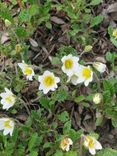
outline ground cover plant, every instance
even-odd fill
[[[117,5],[116,0],[28,0],[5,0],[0,2],[0,156],[89,156],[93,155],[98,156],[117,156]]]

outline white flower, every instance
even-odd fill
[[[60,78],[59,77],[55,77],[53,73],[49,71],[45,71],[42,76],[39,76],[38,79],[40,83],[39,90],[43,90],[43,93],[46,94],[51,90],[52,91],[53,91],[58,87],[57,84],[58,83],[60,82]]]
[[[106,65],[100,62],[94,62],[93,65],[94,68],[101,73],[105,72],[106,70]]]
[[[14,94],[7,88],[5,88],[5,92],[1,93],[0,95],[2,99],[1,100],[1,104],[3,105],[3,109],[6,109],[7,110],[15,104],[16,100],[16,98]]]
[[[96,150],[101,150],[102,148],[102,146],[99,141],[97,141],[94,137],[87,135],[88,136],[84,136],[84,146],[89,149],[89,152],[93,155],[97,154],[96,153]]]
[[[77,65],[77,71],[72,74],[74,75],[68,76],[68,78],[67,82],[72,81],[70,82],[74,85],[80,84],[79,83],[83,82],[82,78],[81,77],[81,72],[80,74],[82,67],[80,64],[78,67]]]
[[[73,142],[70,138],[65,137],[61,142],[60,144],[60,148],[64,151],[68,151],[67,152],[70,150],[70,146],[74,143]]]
[[[26,63],[25,64],[23,60],[22,63],[18,63],[18,65],[21,69],[23,73],[26,77],[28,80],[32,81],[33,80],[32,77],[34,76],[34,72],[32,68],[28,65]]]
[[[93,102],[96,104],[99,104],[102,100],[102,94],[100,93],[96,93],[93,98]]]
[[[81,66],[79,73],[79,80],[77,81],[81,82],[79,83],[84,82],[85,86],[89,86],[88,85],[93,79],[93,72],[90,67],[91,66]]]
[[[12,119],[8,118],[0,118],[0,130],[3,130],[3,135],[11,134],[10,135],[11,137],[14,129],[14,121]]]
[[[64,56],[61,60],[63,64],[62,69],[62,71],[68,75],[68,76],[72,76],[73,74],[77,69],[79,58],[75,56],[72,56],[70,53],[68,56]]]

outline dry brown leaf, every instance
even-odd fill
[[[115,3],[114,3],[110,5],[109,6],[106,11],[107,13],[111,18],[113,20],[117,21],[117,2]]]
[[[7,41],[9,40],[9,34],[6,32],[4,32],[1,38],[1,44],[3,44]]]
[[[55,16],[52,16],[51,19],[51,21],[57,24],[61,24],[59,25],[65,24],[65,23],[62,19]]]

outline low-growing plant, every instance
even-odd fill
[[[109,148],[104,148],[100,141],[101,135],[98,129],[104,126],[106,121],[109,121],[114,128],[117,128],[117,92],[116,61],[117,57],[116,52],[110,51],[106,53],[105,62],[96,60],[96,59],[89,61],[82,56],[84,54],[93,53],[93,42],[95,38],[95,31],[103,20],[102,15],[93,16],[92,9],[103,2],[102,0],[64,0],[63,2],[48,0],[42,3],[41,1],[26,0],[20,1],[13,0],[12,2],[0,2],[0,17],[4,30],[0,31],[1,42],[0,49],[0,105],[0,155],[3,156],[59,156],[83,156],[87,155],[106,156],[117,156],[117,150]],[[66,33],[77,43],[84,47],[84,50],[76,50],[75,46],[69,45],[62,45],[57,49],[57,53],[49,57],[49,66],[47,67],[43,64],[35,65],[29,56],[29,50],[30,46],[28,42],[29,38],[37,31],[38,26],[47,27],[48,33],[52,30],[54,26],[51,20],[51,14],[53,11],[57,12],[62,11],[65,15],[66,23],[70,26]],[[108,30],[111,42],[116,46],[117,30],[110,26]],[[90,127],[86,121],[87,120],[93,120],[94,126]]]

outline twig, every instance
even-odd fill
[[[19,4],[20,9],[22,9],[22,0],[17,0],[18,6]]]

